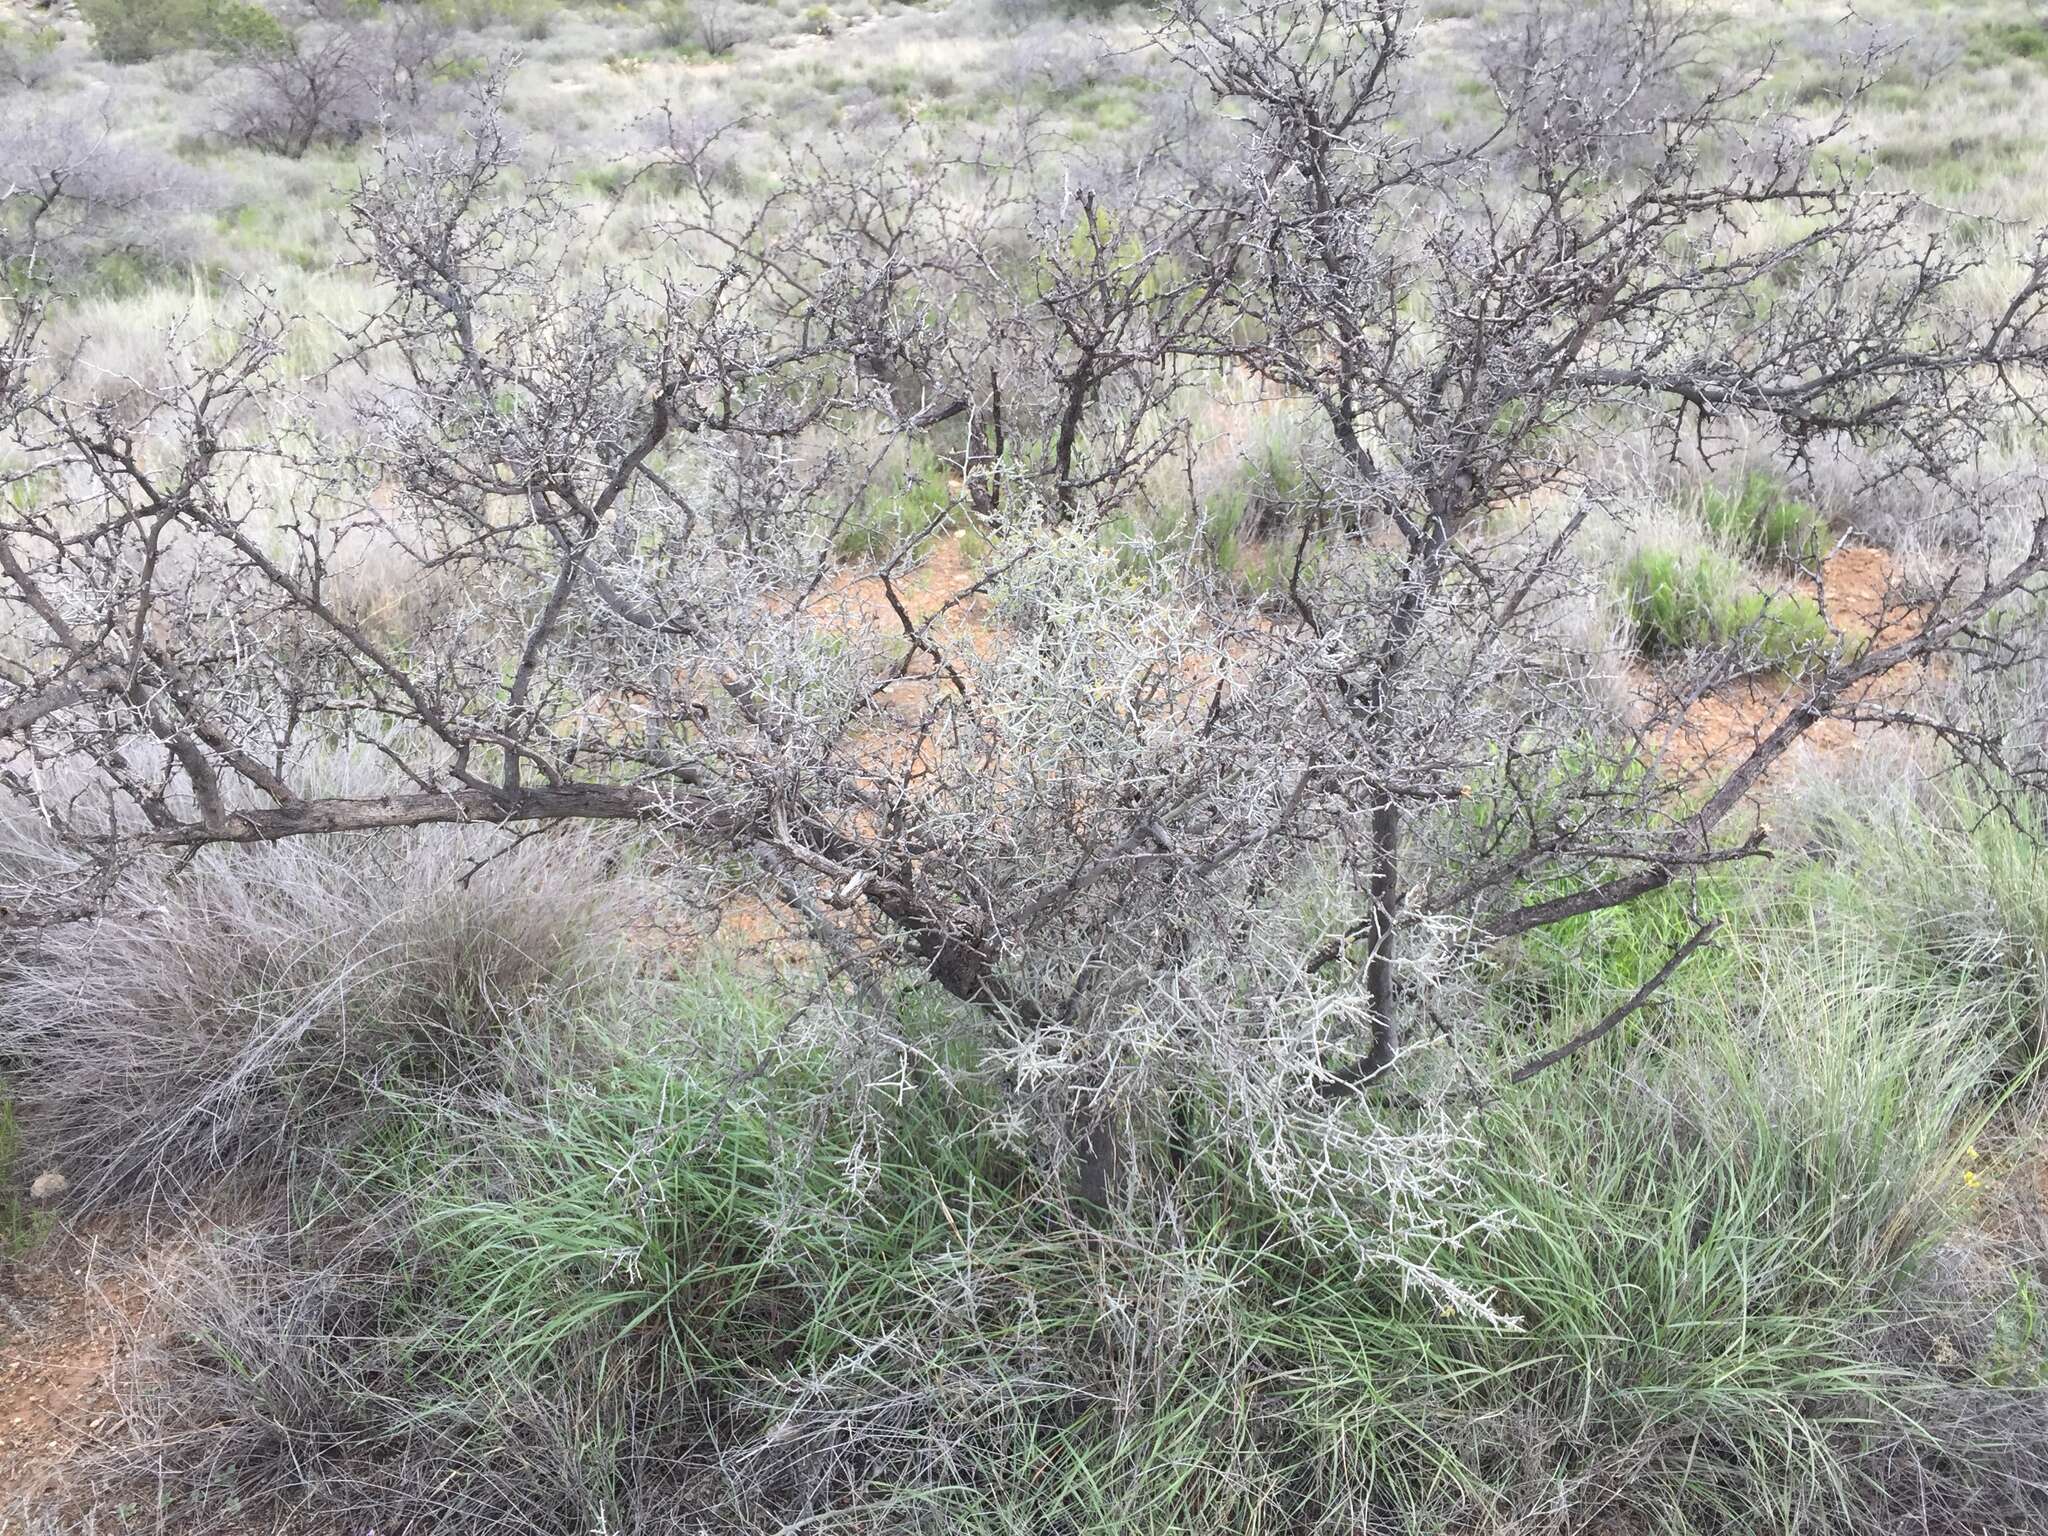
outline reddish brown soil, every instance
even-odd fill
[[[27,1518],[61,1495],[65,1468],[79,1452],[97,1442],[116,1417],[111,1378],[141,1314],[145,1299],[129,1278],[128,1241],[118,1233],[59,1234],[28,1258],[0,1259],[0,1533],[26,1529]]]
[[[1703,774],[1730,768],[1782,719],[1802,691],[1797,679],[1758,675],[1730,683],[1698,699],[1684,711],[1683,720],[1658,733],[1666,768],[1684,774]],[[1840,634],[1879,644],[1896,642],[1913,634],[1918,616],[1900,596],[1899,572],[1889,552],[1872,546],[1839,549],[1824,565],[1824,607],[1830,623]],[[1828,719],[1810,728],[1801,740],[1802,753],[1839,758],[1860,750],[1878,728]],[[1906,666],[1868,681],[1856,691],[1860,698],[1894,700],[1911,691],[1918,679],[1918,667]],[[1638,692],[1648,698],[1657,692],[1657,675],[1643,667],[1634,674]],[[1780,760],[1774,775],[1782,777],[1797,755]],[[1802,581],[1796,586],[1810,596],[1820,595],[1812,583]]]

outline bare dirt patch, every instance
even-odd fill
[[[138,1239],[116,1228],[57,1235],[31,1256],[0,1263],[0,1533],[27,1529],[28,1517],[55,1504],[63,1496],[67,1468],[81,1454],[99,1445],[118,1417],[112,1381],[146,1306],[146,1297],[131,1277]]]
[[[1662,760],[1669,770],[1692,778],[1730,767],[1782,721],[1804,693],[1799,680],[1770,673],[1743,678],[1717,688],[1686,705],[1678,718],[1655,733]],[[1866,644],[1887,644],[1910,638],[1919,624],[1919,610],[1907,600],[1899,566],[1889,550],[1868,546],[1842,548],[1826,559],[1819,584],[1801,579],[1794,589],[1819,600],[1831,626],[1845,639]],[[1839,759],[1858,751],[1882,726],[1829,719],[1811,726],[1801,740],[1802,753],[1791,754],[1773,770],[1780,777],[1800,755]],[[1866,700],[1894,700],[1910,695],[1921,680],[1919,666],[1910,663],[1863,683],[1851,696]],[[1637,693],[1649,701],[1663,692],[1655,670],[1638,668],[1633,679]]]

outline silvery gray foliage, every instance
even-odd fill
[[[446,9],[412,1],[379,8],[310,0],[306,3],[272,7],[279,24],[274,36],[230,46],[221,53],[227,99],[219,127],[235,140],[287,158],[299,159],[317,146],[354,144],[379,126],[394,130],[430,119],[449,94],[441,79],[456,29]]]
[[[1496,52],[1497,122],[1468,137],[1418,143],[1398,112],[1411,23],[1395,0],[1178,7],[1156,41],[1189,82],[1189,111],[1229,125],[1221,165],[1162,140],[1093,183],[1062,175],[1035,123],[965,149],[904,130],[884,143],[795,148],[762,198],[702,171],[716,127],[659,135],[647,169],[676,194],[627,262],[583,260],[568,190],[525,163],[490,90],[461,134],[394,137],[353,202],[358,247],[389,299],[344,360],[387,370],[358,403],[362,442],[316,440],[276,377],[294,317],[261,310],[213,340],[176,385],[115,415],[58,370],[11,398],[24,469],[0,526],[0,787],[72,850],[72,878],[0,899],[18,924],[100,910],[133,862],[192,849],[450,822],[624,821],[648,828],[686,906],[769,915],[810,946],[824,972],[797,1024],[842,1052],[847,1113],[912,1073],[970,1078],[998,1128],[1100,1204],[1153,1199],[1196,1154],[1246,1159],[1278,1201],[1423,1283],[1460,1110],[1504,1071],[1470,978],[1487,945],[1638,899],[1766,846],[1744,808],[1764,776],[1821,720],[1889,718],[1939,731],[1967,762],[2000,767],[2003,736],[1874,686],[1943,657],[1988,676],[2024,664],[2040,635],[2005,619],[2048,570],[2048,527],[2023,486],[1962,474],[1997,423],[2036,402],[2048,265],[2037,248],[1988,319],[1957,298],[1975,264],[1928,230],[1929,211],[1828,168],[1831,136],[1761,104],[1754,76],[1688,87],[1691,29],[1621,6],[1599,34],[1616,55],[1588,74],[1572,29],[1533,19]],[[1846,442],[1890,474],[1917,471],[1943,536],[1873,616],[1876,640],[1832,636],[1778,715],[1684,773],[1659,771],[1668,729],[1701,694],[1748,669],[1741,646],[1698,656],[1626,701],[1603,670],[1584,527],[1625,493],[1594,450],[1618,426],[1712,443],[1738,422],[1799,462]],[[1150,517],[1193,463],[1196,405],[1249,383],[1320,421],[1315,471],[1267,509],[1270,587],[1253,592]],[[378,793],[320,793],[301,764],[332,741],[370,743],[392,775]],[[1526,1077],[1626,1020],[1713,932],[1706,922],[1596,1029],[1510,1068]],[[849,572],[835,553],[881,500],[908,518]],[[928,495],[891,500],[890,466],[919,452]],[[376,572],[433,597],[395,618]],[[972,564],[934,558],[953,530],[971,530]],[[1755,215],[1784,209],[1793,232],[1759,237]],[[2020,527],[2000,550],[1971,530]],[[906,983],[944,1003],[905,1010]],[[308,390],[348,390],[346,365]]]
[[[299,159],[316,145],[355,143],[371,129],[383,107],[382,59],[373,57],[371,38],[361,29],[315,22],[288,30],[278,46],[244,49],[234,61],[238,81],[222,127],[235,140],[287,158]]]
[[[29,96],[0,123],[0,263],[21,274],[26,288],[74,279],[84,265],[112,254],[141,254],[157,260],[174,253],[177,221],[206,201],[205,178],[176,159],[125,138],[110,103],[82,106],[65,97]]]

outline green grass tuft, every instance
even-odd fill
[[[834,551],[841,559],[882,557],[897,550],[904,542],[950,530],[960,510],[960,499],[953,491],[947,468],[928,444],[915,440],[890,457],[901,466],[886,472],[881,483],[870,485],[852,511],[839,523],[833,539]]]
[[[1817,663],[1832,644],[1829,626],[1815,599],[1802,594],[1760,591],[1735,561],[1712,550],[1693,556],[1655,549],[1639,551],[1627,559],[1618,578],[1641,650],[1653,658],[1708,649],[1733,649],[1756,665],[1795,674]]]
[[[1710,486],[1702,495],[1701,511],[1706,526],[1737,552],[1784,568],[1808,566],[1823,558],[1829,544],[1826,522],[1810,505],[1785,496],[1783,488],[1771,475],[1753,470],[1732,490]]]
[[[1977,1498],[2028,1457],[2022,1423],[1988,1406],[2041,1375],[2040,1330],[2031,1290],[2009,1275],[1958,1308],[1940,1299],[1936,1259],[1968,1214],[1963,1153],[1982,1133],[2004,1027],[1969,978],[1929,979],[1776,901],[1740,906],[1728,885],[1729,949],[1687,977],[1656,1029],[1566,1062],[1478,1114],[1441,1244],[1414,1256],[1516,1322],[1485,1322],[1384,1270],[1347,1266],[1342,1226],[1303,1227],[1234,1159],[1206,1153],[1158,1179],[1132,1217],[1079,1219],[1031,1156],[988,1135],[988,1117],[935,1076],[870,1103],[817,1113],[824,1062],[797,1057],[743,1084],[661,1053],[634,1052],[531,1109],[480,1118],[419,1103],[408,1131],[388,1131],[343,1198],[394,1200],[412,1224],[394,1279],[303,1327],[348,1366],[321,1379],[364,1460],[429,1454],[445,1513],[489,1504],[516,1474],[533,1530],[612,1529],[648,1509],[808,1520],[816,1531],[1338,1532],[1392,1517],[1415,1529],[1502,1532],[1531,1507],[1559,1507],[1684,1536],[1803,1530],[1834,1516],[1871,1531],[1907,1516],[1893,1473],[1939,1468],[1938,1497]],[[1629,986],[1678,919],[1676,905],[1591,941],[1606,984]],[[740,1041],[768,1038],[773,1012],[730,987],[682,1005]],[[574,1481],[507,1460],[542,1403]],[[236,1337],[232,1369],[273,1404],[283,1365]],[[1517,1051],[1546,1026],[1517,1016],[1507,1026]]]

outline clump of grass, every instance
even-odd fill
[[[27,804],[12,798],[0,801],[0,903],[25,911],[33,910],[33,900],[61,888],[66,862],[55,838]],[[34,951],[35,929],[21,928],[7,934],[7,942],[0,946],[0,985],[9,980]]]
[[[1246,413],[1249,425],[1239,430],[1239,420],[1194,451],[1191,459],[1167,458],[1155,469],[1144,511],[1125,513],[1104,527],[1107,534],[1130,545],[1134,551],[1191,552],[1227,579],[1260,597],[1285,586],[1294,566],[1300,524],[1330,511],[1316,475],[1322,453],[1310,420],[1296,412]],[[1326,542],[1315,537],[1300,551],[1306,570],[1315,570]]]
[[[1701,516],[1709,529],[1738,553],[1784,568],[1796,568],[1813,564],[1825,554],[1828,544],[1827,523],[1813,507],[1786,495],[1783,485],[1764,471],[1751,471],[1734,488],[1708,487],[1701,496]]]
[[[1308,486],[1301,459],[1301,446],[1293,433],[1283,428],[1258,433],[1238,461],[1203,494],[1200,510],[1200,540],[1219,569],[1235,570],[1248,558],[1248,547],[1274,536],[1299,511]]]
[[[1577,1512],[1611,1510],[1625,1525],[1679,1509],[1681,1531],[1791,1530],[1832,1515],[1845,1529],[1877,1531],[1914,1516],[1875,1469],[1954,1467],[1929,1477],[1936,1501],[1966,1508],[2002,1500],[2007,1473],[2038,1460],[2020,1441],[2042,1405],[2014,1398],[2004,1424],[1961,1428],[1973,1409],[1938,1367],[1932,1334],[1952,1339],[1963,1379],[2007,1368],[2004,1349],[1979,1327],[1984,1314],[2024,1304],[2010,1279],[2002,1301],[1933,1325],[1916,1343],[1936,1252],[1964,1220],[1960,1152],[1983,1122],[1982,1091],[2003,1046],[1993,1017],[1968,985],[1913,985],[1878,958],[1808,929],[1748,941],[1772,966],[1741,966],[1731,983],[1688,986],[1670,1005],[1663,1034],[1585,1063],[1561,1081],[1537,1079],[1483,1125],[1482,1198],[1514,1213],[1506,1229],[1476,1246],[1471,1276],[1525,1318],[1520,1339],[1479,1338],[1482,1359],[1525,1388],[1522,1400],[1550,1486],[1523,1491]],[[1608,1458],[1623,1444],[1649,1451],[1632,1467]]]
[[[1578,916],[1527,936],[1510,955],[1493,982],[1491,1000],[1523,1029],[1534,1020],[1565,1039],[1595,1022],[1652,978],[1670,955],[1704,921],[1738,922],[1745,912],[1744,887],[1739,875],[1706,876],[1629,904]],[[1681,974],[1688,988],[1724,982],[1733,974],[1734,952],[1728,943],[1709,946],[1690,959]],[[1645,1030],[1654,1032],[1660,1014],[1655,1007],[1622,1026],[1613,1049],[1625,1054]]]
[[[1810,903],[1823,920],[1881,950],[1918,982],[1964,977],[1997,1013],[2016,1046],[2015,1068],[2048,1038],[2048,810],[2011,783],[1948,782],[1934,777],[1924,763],[1883,752],[1839,778],[1807,781],[1784,809],[1791,835],[1805,838],[1818,856],[1804,873]]]
[[[1803,594],[1759,590],[1735,561],[1711,549],[1688,554],[1654,548],[1635,551],[1624,563],[1618,578],[1641,651],[1654,658],[1710,649],[1733,650],[1753,664],[1788,673],[1802,672],[1826,654],[1832,641],[1829,626],[1816,600]]]
[[[1392,1529],[1524,1530],[1529,1510],[1692,1536],[1771,1530],[2017,1529],[2041,1513],[2043,1398],[1998,1384],[2037,1379],[2040,1345],[2016,1282],[1951,1306],[1932,1280],[1964,1212],[1960,1153],[1980,1132],[1985,1078],[2006,1044],[1968,979],[1922,980],[1814,925],[1785,923],[1682,991],[1669,1034],[1572,1059],[1478,1115],[1432,1265],[1517,1322],[1507,1328],[1444,1305],[1391,1272],[1346,1266],[1342,1222],[1306,1228],[1190,1117],[1191,1156],[1159,1165],[1129,1214],[1076,1218],[1057,1175],[987,1131],[968,1063],[908,1080],[885,1101],[834,1106],[820,1060],[728,1076],[708,1063],[769,1039],[776,1016],[742,988],[684,993],[693,1046],[639,1047],[523,1106],[450,1105],[420,1096],[353,1160],[325,1218],[223,1241],[188,1274],[142,1410],[164,1483],[223,1504],[309,1487],[317,1506],[465,1532],[731,1528],[1130,1533]]]
[[[894,552],[907,541],[947,529],[958,506],[947,468],[930,444],[912,440],[892,449],[875,480],[836,527],[833,536],[834,552],[842,559],[877,557]]]
[[[403,850],[373,839],[280,845],[253,855],[204,856],[145,907],[50,931],[0,985],[0,1055],[13,1060],[24,1134],[39,1165],[62,1171],[84,1205],[121,1198],[184,1198],[225,1178],[261,1187],[350,1145],[391,1084],[431,1085],[440,1093],[503,1092],[501,1055],[508,1046],[561,1029],[582,999],[618,978],[618,933],[633,911],[622,885],[604,878],[589,845],[528,845],[487,861],[488,847],[459,835],[421,835]],[[466,884],[453,883],[472,860],[481,866]]]

